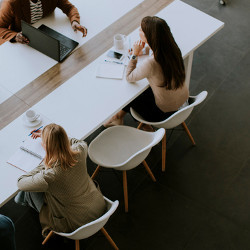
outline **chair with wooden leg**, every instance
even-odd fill
[[[133,108],[130,108],[130,112],[134,119],[135,119],[140,123],[138,127],[138,129],[142,128],[144,123],[145,124],[152,126],[153,131],[153,127],[158,128],[171,129],[176,127],[181,124],[187,134],[193,145],[195,145],[195,142],[185,122],[186,119],[188,118],[192,111],[194,107],[204,101],[207,95],[207,91],[202,91],[201,93],[196,96],[190,96],[188,100],[188,105],[183,108],[182,108],[165,120],[160,122],[152,122],[144,120]],[[165,171],[166,159],[166,133],[162,141],[162,169],[163,173]]]
[[[75,246],[76,250],[80,250],[80,245],[79,240],[81,240],[89,237],[101,230],[101,231],[110,243],[114,249],[118,249],[118,248],[115,243],[104,228],[104,226],[107,222],[108,221],[110,216],[114,213],[117,208],[119,203],[117,200],[113,202],[105,197],[104,198],[106,203],[107,209],[106,213],[99,218],[95,220],[80,227],[71,233],[63,233],[59,232],[51,231],[42,243],[44,245],[53,234],[57,234],[64,237],[75,240]]]
[[[165,133],[165,129],[160,129],[155,132],[146,132],[132,127],[124,126],[115,126],[109,128],[105,130],[96,137],[90,144],[88,149],[88,153],[91,160],[98,165],[94,173],[91,178],[94,179],[101,167],[112,168],[118,170],[123,171],[123,186],[124,196],[125,212],[128,212],[128,199],[127,176],[127,171],[136,167],[142,162],[151,179],[155,182],[156,180],[145,160],[150,151],[152,147],[159,143],[162,139]]]

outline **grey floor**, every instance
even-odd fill
[[[122,179],[120,173],[104,170],[99,174],[98,179],[104,195],[113,200],[117,199],[121,202],[117,211],[110,219],[106,228],[120,249],[166,249],[209,250],[250,249],[250,108],[250,0],[227,0],[227,6],[220,6],[217,0],[184,0],[189,4],[225,22],[225,27],[216,35],[197,50],[194,57],[190,91],[193,96],[204,90],[208,90],[208,98],[194,110],[187,122],[189,128],[198,146],[193,147],[184,132],[179,129],[168,131],[167,158],[166,172],[161,174],[161,148],[158,144],[151,152],[147,160],[157,179],[156,183],[152,182],[145,172],[142,166],[130,171],[128,175],[129,203],[129,213],[125,215],[123,205]],[[41,230],[37,215],[32,209],[16,206],[12,200],[0,209],[0,213],[7,215],[15,222],[17,250],[56,249],[74,249],[74,242],[56,236],[49,241],[45,247],[41,246]],[[112,249],[102,234],[98,232],[96,235],[80,242],[82,249]],[[136,127],[136,123],[128,116],[125,123]],[[91,175],[95,167],[89,160],[88,168]],[[95,138],[99,130],[87,140]]]

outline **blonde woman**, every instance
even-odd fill
[[[104,213],[106,208],[104,199],[102,195],[97,189],[87,172],[86,160],[87,154],[87,146],[85,142],[77,139],[69,139],[65,131],[61,126],[54,124],[49,124],[43,130],[32,134],[33,138],[41,137],[42,141],[42,145],[46,151],[46,155],[43,162],[34,170],[22,176],[18,179],[18,188],[22,191],[16,196],[15,201],[22,205],[27,205],[32,207],[39,212],[40,221],[43,229],[42,233],[45,237],[49,229],[61,232],[72,232],[80,226],[92,221],[98,218]]]

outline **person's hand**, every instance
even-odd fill
[[[35,139],[39,137],[41,137],[42,131],[40,128],[38,131],[34,132],[32,132],[36,130],[31,131],[32,134],[31,135],[32,138]]]
[[[132,55],[133,53],[133,49],[132,48],[128,50],[129,54]],[[139,56],[140,56],[144,55],[143,50],[141,50],[139,54]],[[149,49],[149,47],[146,47],[146,55],[149,54],[147,49]]]
[[[79,22],[73,21],[71,26],[72,26],[73,29],[76,33],[77,30],[83,33],[83,37],[86,37],[87,33],[87,29],[83,26],[78,23]]]
[[[15,37],[15,41],[19,43],[26,44],[30,43],[29,42],[29,41],[26,37],[22,35],[22,32],[21,32],[17,33],[17,35]]]
[[[143,42],[140,40],[139,40],[135,42],[133,46],[133,55],[137,56],[141,55],[139,54],[142,53],[142,49],[144,48],[145,44],[145,42]]]

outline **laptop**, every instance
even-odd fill
[[[65,36],[50,28],[43,24],[38,28],[36,28],[25,22],[26,21],[21,20],[21,24],[22,30],[23,35],[27,37],[30,41],[28,45],[43,53],[52,58],[60,62],[76,48],[79,43]]]

